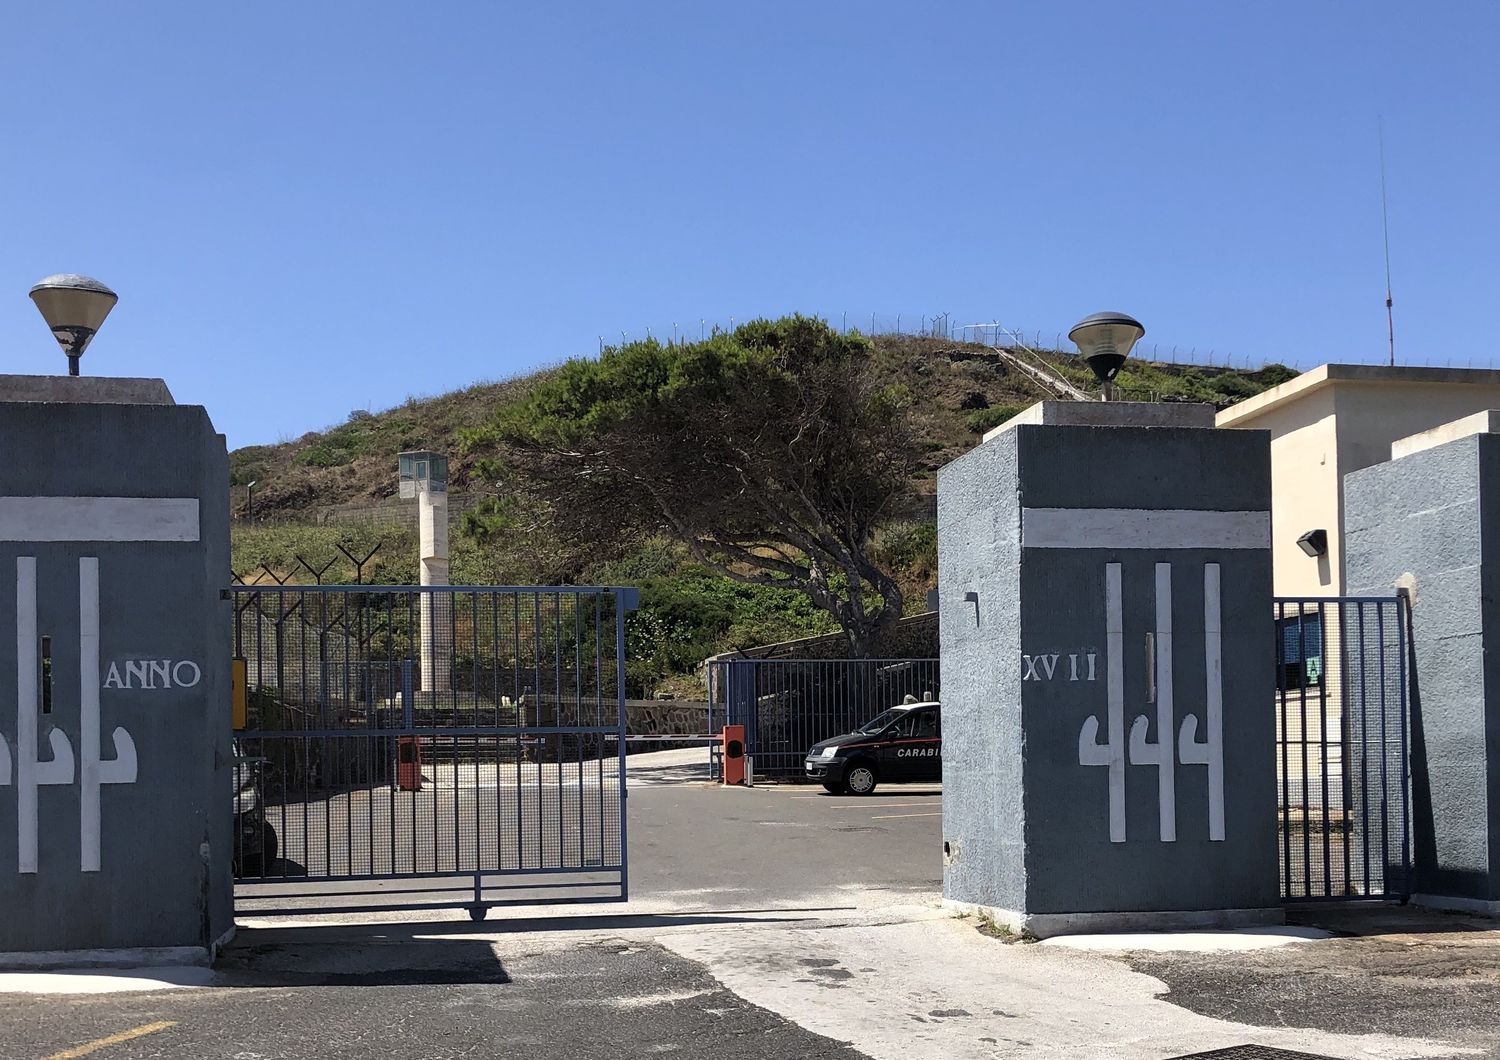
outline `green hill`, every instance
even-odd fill
[[[462,434],[484,424],[499,405],[519,400],[551,372],[545,369],[502,382],[481,383],[436,397],[410,398],[401,405],[378,414],[355,410],[345,422],[282,444],[242,447],[230,455],[232,483],[236,488],[257,480],[254,502],[259,517],[312,517],[322,509],[389,498],[396,494],[395,453],[424,447],[449,454],[452,491],[490,492],[491,484],[471,480],[476,459],[493,454],[464,448]],[[916,422],[929,455],[918,474],[923,479],[976,442],[979,435],[1033,402],[1049,396],[1040,386],[1007,366],[989,347],[931,338],[880,335],[874,339],[879,367],[910,391]],[[1277,364],[1253,371],[1129,361],[1116,382],[1123,395],[1229,404],[1293,377],[1296,372]],[[1039,354],[1059,372],[1088,388],[1091,374],[1074,359],[1045,352]],[[244,515],[245,493],[235,490],[236,515]]]
[[[360,557],[374,549],[364,581],[406,584],[416,580],[415,511],[396,501],[396,453],[419,448],[448,453],[454,506],[475,505],[472,514],[456,516],[451,541],[454,584],[540,584],[579,582],[641,585],[644,607],[632,624],[634,683],[642,693],[660,686],[714,652],[835,630],[831,620],[794,592],[741,585],[705,572],[671,541],[643,539],[619,555],[578,554],[558,542],[544,522],[506,516],[506,502],[494,483],[480,480],[483,459],[502,455],[472,439],[500,406],[523,399],[550,369],[528,375],[418,400],[378,413],[356,412],[344,423],[282,444],[241,448],[230,455],[235,512],[233,570],[246,581],[281,579],[334,582],[353,581],[354,570],[337,545]],[[1050,394],[988,347],[935,338],[879,335],[874,341],[877,370],[905,390],[923,454],[914,473],[914,502],[878,532],[875,550],[906,591],[909,611],[920,611],[935,574],[935,478],[937,469],[977,443],[983,432]],[[1278,364],[1252,372],[1129,361],[1116,383],[1123,397],[1232,403],[1296,375]],[[1053,370],[1088,389],[1091,373],[1072,357],[1041,353]],[[245,519],[250,481],[255,481],[253,526]]]

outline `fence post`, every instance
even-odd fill
[[[401,660],[402,701],[403,707],[403,727],[410,730],[413,726],[413,665],[410,658]]]

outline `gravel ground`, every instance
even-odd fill
[[[1292,921],[1333,930],[1338,938],[1240,954],[1227,961],[1222,954],[1132,953],[1126,958],[1131,968],[1163,981],[1170,988],[1164,999],[1196,1013],[1259,1026],[1314,1028],[1348,1034],[1383,1033],[1448,1039],[1490,1058],[1500,1058],[1500,926],[1492,921],[1436,912],[1378,906],[1366,909],[1296,911]]]

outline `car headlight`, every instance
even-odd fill
[[[837,745],[831,745],[823,748],[819,755],[823,758],[832,758],[836,756],[841,748]]]
[[[235,794],[235,811],[236,815],[249,813],[255,811],[259,805],[259,797],[257,788],[252,785],[247,785]]]

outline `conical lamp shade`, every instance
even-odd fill
[[[1090,315],[1077,323],[1067,335],[1078,347],[1082,355],[1100,381],[1106,383],[1113,380],[1135,344],[1145,333],[1144,327],[1132,317],[1118,312],[1103,312]]]
[[[69,274],[60,274],[45,278],[31,289],[30,295],[62,348],[72,359],[80,356],[118,301],[118,296],[105,285],[91,278]]]

